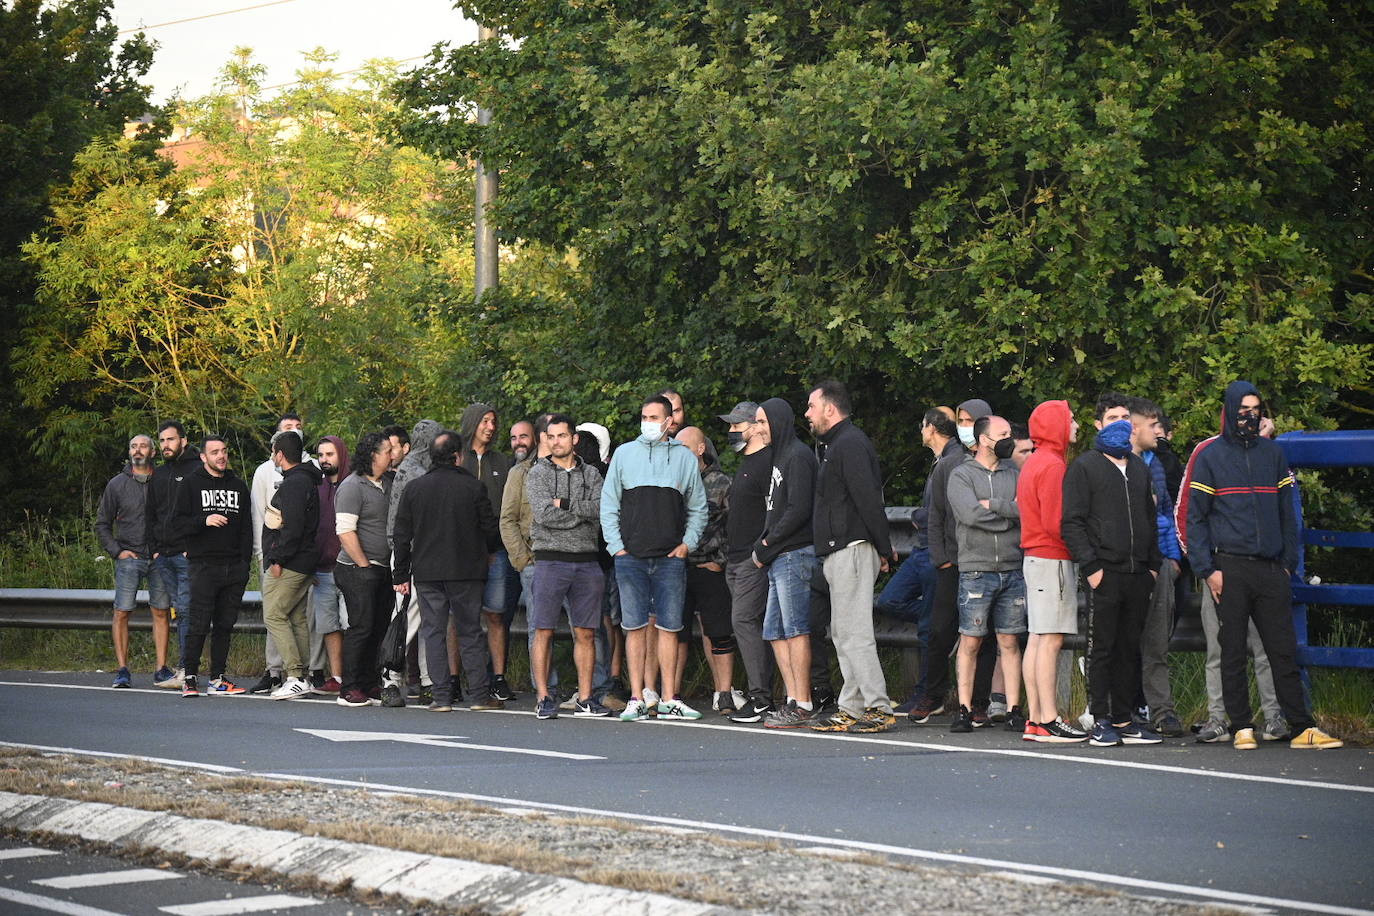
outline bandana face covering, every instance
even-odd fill
[[[1130,420],[1119,420],[1104,427],[1099,431],[1094,441],[1094,448],[1111,457],[1118,458],[1124,458],[1131,454],[1132,450],[1130,440],[1132,429]]]

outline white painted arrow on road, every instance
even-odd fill
[[[574,760],[605,760],[603,756],[582,754],[536,749],[470,743],[454,740],[465,736],[433,735],[341,730],[296,728],[296,731],[337,742],[391,741],[438,747],[455,748],[550,757]]]

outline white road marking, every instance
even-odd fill
[[[0,887],[0,900],[12,902],[24,906],[70,916],[123,916],[114,912],[67,901]]]
[[[23,848],[6,849],[0,850],[0,861],[47,856],[61,855],[60,853],[50,850],[33,847]]]
[[[51,746],[14,742],[0,741],[0,746],[21,748],[51,753],[75,754],[114,759],[136,759],[176,767],[190,768],[228,775],[244,773],[242,768],[182,760],[142,755],[135,755],[59,746]]]
[[[1068,748],[1059,753],[1006,748],[985,748],[854,735],[831,734],[797,730],[769,730],[700,721],[667,721],[647,719],[642,721],[656,726],[719,730],[736,734],[774,736],[778,739],[800,739],[851,742],[896,748],[1036,759],[1066,763],[1140,770],[1299,787],[1374,794],[1374,786],[1351,785],[1315,780],[1308,780],[1089,756]],[[193,762],[141,757],[156,762],[220,772],[243,772],[239,769]],[[67,689],[108,690],[102,687],[33,682],[0,681],[0,685],[24,687],[50,687]],[[16,743],[0,742],[0,746],[12,746],[66,753],[84,753],[96,755],[100,752]],[[488,715],[534,716],[534,711],[514,710],[496,710],[482,713]],[[579,722],[597,722],[621,724],[617,718],[584,718],[566,717]],[[597,756],[565,755],[572,759],[605,759]],[[499,746],[473,745],[474,749],[503,750]],[[151,689],[141,692],[163,694],[170,691]]]
[[[606,760],[603,756],[497,745],[471,743],[452,740],[463,736],[394,733],[381,731],[362,731],[296,728],[295,731],[336,742],[363,742],[390,741],[446,748],[456,748],[557,758],[582,761],[591,760]]]
[[[56,889],[71,889],[108,886],[183,878],[180,873],[161,869],[150,869],[146,868],[87,873],[35,880],[30,883]]]
[[[287,895],[277,894],[272,895],[214,900],[197,903],[161,907],[160,911],[179,916],[234,916],[238,914],[262,912],[272,910],[319,905],[320,901],[307,897],[295,897]]]

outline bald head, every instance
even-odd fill
[[[706,439],[704,433],[698,428],[694,426],[688,426],[679,430],[675,437],[677,441],[688,448],[699,457],[704,454],[706,446]]]

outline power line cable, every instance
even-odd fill
[[[271,1],[224,11],[170,21],[134,28],[120,30],[117,34],[121,36],[158,28],[219,17],[252,10],[295,2],[297,0],[271,0]]]

